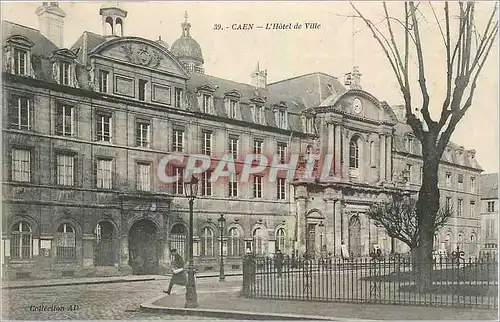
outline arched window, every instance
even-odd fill
[[[375,155],[376,152],[375,143],[376,142],[372,141],[370,143],[370,165],[373,166],[376,164]]]
[[[276,232],[276,241],[275,248],[276,246],[276,251],[279,250],[282,252],[285,250],[285,244],[286,236],[285,229],[283,228],[279,228]]]
[[[170,244],[170,249],[176,249],[178,254],[180,254],[183,258],[187,258],[188,254],[187,249],[188,251],[187,242],[187,231],[185,225],[184,225],[180,223],[177,223],[171,227],[170,236],[169,240]]]
[[[57,230],[57,245],[56,243],[57,249],[56,248],[57,256],[57,260],[62,262],[67,261],[72,261],[76,260],[76,238],[74,228],[70,224],[64,223],[59,226]]]
[[[359,166],[359,152],[358,141],[357,137],[353,137],[350,142],[349,155],[349,167],[352,168],[358,168]]]
[[[254,254],[257,255],[264,255],[265,252],[264,247],[264,230],[261,228],[256,228],[253,234],[253,240]]]
[[[12,227],[11,236],[11,258],[13,259],[24,260],[31,259],[32,255],[32,232],[30,227],[27,222],[22,221],[22,222],[17,223]]]
[[[105,35],[110,36],[108,35],[113,35],[113,21],[112,17],[107,17],[105,20]]]
[[[229,230],[228,235],[228,251],[227,255],[230,256],[241,256],[241,243],[239,230],[234,227]]]
[[[214,234],[212,229],[208,227],[205,227],[202,232],[200,240],[201,244],[201,249],[200,256],[207,257],[213,257],[214,255]]]
[[[450,234],[446,234],[445,239],[445,248],[448,253],[451,251],[451,236]]]
[[[463,234],[459,234],[458,237],[458,245],[460,248],[460,250],[463,250],[464,248],[464,241]]]
[[[123,23],[121,19],[119,18],[116,19],[115,28],[115,35],[120,37],[123,36]]]

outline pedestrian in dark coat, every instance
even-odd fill
[[[280,279],[282,276],[282,270],[284,257],[281,251],[281,250],[278,249],[276,252],[275,257],[275,266],[277,270],[278,276]]]
[[[173,285],[180,285],[185,286],[187,283],[187,278],[186,273],[184,269],[184,261],[180,255],[178,254],[176,249],[171,249],[171,253],[174,258],[172,264],[173,270],[172,277],[169,283],[168,291],[164,291],[165,293],[170,294],[172,289]]]

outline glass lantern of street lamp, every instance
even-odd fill
[[[226,219],[225,219],[223,214],[221,214],[219,219],[218,220],[219,227],[222,231],[224,229],[225,225]]]
[[[195,177],[197,176],[192,175],[191,180],[187,182],[184,182],[184,192],[187,198],[193,199],[196,198],[198,189],[198,184],[199,180]]]
[[[322,227],[323,229],[324,225],[323,221],[320,221],[318,225],[321,229]]]

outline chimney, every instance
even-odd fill
[[[54,43],[58,48],[63,48],[63,32],[65,12],[59,8],[59,4],[56,2],[43,2],[41,6],[35,11],[39,19],[39,29],[42,35],[44,36]]]
[[[267,84],[267,70],[260,70],[260,67],[258,62],[255,70],[251,75],[252,85],[256,87],[257,88],[266,88]]]

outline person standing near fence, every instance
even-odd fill
[[[276,252],[275,257],[275,265],[278,275],[279,278],[283,277],[282,276],[282,269],[283,265],[284,257],[281,251],[281,250],[278,249]]]
[[[164,292],[170,295],[173,285],[177,285],[186,286],[187,282],[187,278],[186,273],[184,269],[184,261],[180,255],[178,254],[176,249],[171,249],[171,253],[174,258],[172,265],[173,268],[172,277],[169,283],[168,290]]]

